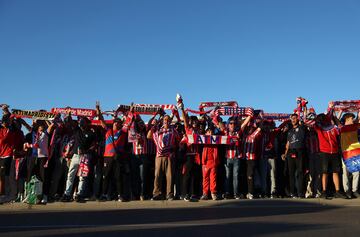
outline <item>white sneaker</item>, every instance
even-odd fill
[[[217,194],[211,194],[212,200],[213,200],[215,201],[220,199],[218,197]]]
[[[248,193],[246,197],[248,198],[246,199],[253,199],[253,195],[250,193]]]
[[[43,204],[47,204],[48,200],[47,196],[45,195],[43,195],[43,197],[40,203]]]

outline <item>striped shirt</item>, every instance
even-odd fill
[[[166,157],[170,157],[174,154],[176,146],[177,146],[180,139],[178,134],[176,130],[171,127],[167,129],[163,128],[153,133],[153,139],[156,146],[157,153],[156,155],[157,157],[161,157],[165,156]]]
[[[144,134],[141,134],[140,138],[133,142],[133,146],[132,153],[135,155],[142,155],[147,154],[147,143],[148,143],[146,138]]]
[[[246,155],[246,159],[249,160],[258,160],[260,157],[260,151],[262,143],[261,142],[261,134],[262,134],[260,129],[256,129],[253,133],[246,136],[244,144],[244,154]]]
[[[239,146],[234,144],[235,145],[226,145],[226,158],[229,159],[233,159],[238,158],[236,159],[242,158],[242,154]],[[231,132],[227,130],[225,133],[225,135],[230,136],[236,136],[240,139],[241,132]],[[238,143],[241,144],[241,142]]]
[[[188,145],[187,148],[186,155],[195,155],[199,153],[199,150],[197,145],[190,144],[192,145]],[[196,134],[200,135],[192,129],[186,129],[186,135],[192,135]]]
[[[186,154],[186,156],[195,156],[194,160],[196,164],[200,164],[201,162],[200,151],[200,147],[198,145],[190,144],[192,145],[187,145]],[[194,131],[192,128],[190,129],[186,129],[186,135],[195,135],[195,134],[199,135],[199,133]]]

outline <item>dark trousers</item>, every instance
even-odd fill
[[[303,183],[304,183],[304,155],[303,150],[297,150],[291,152],[296,152],[296,158],[292,158],[290,153],[288,154],[287,159],[288,166],[289,178],[290,194],[296,195],[295,194],[295,182],[297,177],[297,188],[298,188],[297,192],[298,196],[302,196],[304,193]]]
[[[254,175],[256,170],[260,171],[259,170],[259,161],[257,160],[248,160],[246,161],[247,165],[247,179],[248,189],[248,193],[253,194],[254,194]]]
[[[150,170],[150,162],[147,155],[133,155],[131,158],[131,189],[133,197],[137,198],[141,195],[142,196],[149,196],[149,184],[150,176],[149,178]]]
[[[119,164],[120,176],[120,191],[119,195],[125,198],[126,199],[130,199],[130,195],[131,191],[130,184],[131,180],[130,179],[130,162],[128,158],[122,158],[118,159]]]
[[[68,170],[68,166],[67,161],[65,158],[59,157],[52,157],[54,163],[53,166],[54,166],[53,171],[51,175],[51,182],[50,189],[49,193],[50,197],[54,197],[56,193],[63,193],[64,189],[65,189],[65,181],[67,176]],[[60,186],[62,191],[62,192],[58,192],[59,188]]]
[[[103,184],[103,194],[106,195],[110,193],[109,185],[112,181],[116,188],[117,194],[127,199],[131,198],[130,197],[130,166],[128,158],[120,157],[116,159],[115,157],[104,157]]]
[[[117,194],[118,193],[119,195],[121,191],[120,172],[120,168],[118,160],[113,157],[105,157],[104,160],[103,179],[103,186],[102,191],[103,189],[103,195],[110,195],[111,189],[109,189],[111,183],[112,184],[116,187]]]
[[[37,157],[32,156],[27,158],[28,160],[28,173],[26,181],[29,182],[31,178],[32,175],[36,175],[40,181],[41,180],[43,183],[43,192],[44,196],[49,194],[50,185],[51,179],[50,181],[51,176],[51,172],[50,168],[44,167],[48,159],[47,157],[37,158],[39,157]]]
[[[202,170],[200,165],[196,164],[194,160],[195,156],[188,156],[187,155],[185,164],[183,166],[182,190],[182,194],[183,196],[188,195],[193,195],[198,196],[200,193],[201,178],[201,174]]]

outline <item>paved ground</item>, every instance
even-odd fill
[[[175,201],[171,202],[163,201],[156,202],[148,201],[143,202],[137,201],[128,203],[108,202],[104,203],[90,202],[84,204],[72,203],[55,203],[44,206],[30,206],[23,204],[8,204],[0,206],[0,236],[19,236],[23,237],[32,236],[128,236],[197,236],[201,237],[214,236],[220,237],[227,236],[335,236],[357,236],[360,232],[360,199],[346,200],[337,199],[329,200],[314,199],[310,200],[278,199],[274,200],[250,200],[210,201],[191,203],[187,203],[183,201]]]

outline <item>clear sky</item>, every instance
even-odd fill
[[[237,100],[240,106],[250,106],[270,112],[293,112],[296,96],[303,96],[319,111],[324,111],[329,100],[350,99],[359,99],[360,73],[360,1],[354,0],[262,0],[215,0],[141,0],[57,0],[0,0],[0,103],[9,103],[12,108],[27,109],[48,109],[61,106],[84,107],[95,107],[95,100],[100,100],[104,110],[115,108],[117,104],[140,103],[175,103],[176,92],[182,93],[186,107],[197,108],[199,101],[216,101]]]

